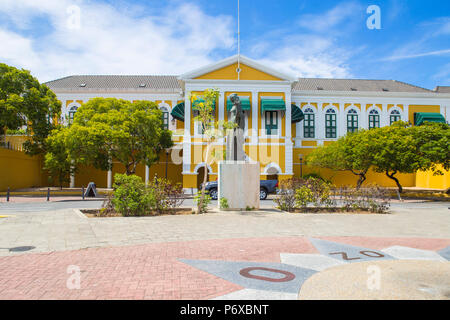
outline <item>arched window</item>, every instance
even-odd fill
[[[390,124],[392,125],[393,123],[398,121],[401,120],[401,115],[399,111],[397,110],[393,110],[390,114]]]
[[[163,121],[163,127],[166,131],[167,130],[169,129],[169,113],[167,108],[165,107],[161,107],[160,110],[162,111]]]
[[[348,111],[347,118],[347,132],[356,132],[358,129],[358,115],[356,110],[352,109]]]
[[[69,127],[73,122],[74,116],[77,111],[78,107],[76,106],[74,106],[70,108],[68,116]]]
[[[310,108],[306,108],[303,112],[304,112],[304,138],[315,138],[315,119],[314,110]]]
[[[337,136],[337,130],[336,111],[333,109],[329,109],[326,111],[325,118],[325,128],[326,138],[336,138]]]
[[[380,116],[378,111],[374,109],[369,112],[369,129],[378,128],[380,127]]]

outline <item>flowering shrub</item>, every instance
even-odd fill
[[[377,186],[368,186],[364,188],[345,187],[337,188],[330,183],[318,178],[311,177],[307,179],[292,179],[284,181],[280,184],[278,197],[274,200],[280,209],[289,212],[295,211],[295,209],[301,209],[305,211],[311,211],[315,212],[326,209],[334,212],[337,211],[351,212],[358,211],[367,211],[375,213],[386,213],[390,205],[390,192],[385,188]]]

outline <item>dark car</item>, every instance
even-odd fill
[[[260,200],[264,200],[267,198],[268,194],[276,193],[276,190],[278,186],[278,181],[276,180],[260,180]],[[211,182],[207,182],[205,186],[205,191],[210,195],[213,200],[217,200],[218,198],[218,183],[217,181],[213,181]]]

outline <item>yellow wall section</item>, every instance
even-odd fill
[[[236,62],[235,64],[230,65],[216,70],[205,74],[196,78],[197,79],[222,80],[238,80],[238,75],[236,71],[238,66]],[[240,80],[253,80],[278,81],[282,81],[282,79],[248,66],[244,64],[240,64],[241,71],[240,76]]]
[[[411,122],[413,125],[414,121],[414,113],[419,112],[425,112],[436,113],[440,113],[440,106],[438,105],[410,105],[409,108],[409,118],[408,116],[409,122]]]
[[[42,157],[30,157],[21,152],[0,148],[0,191],[6,191],[8,187],[12,190],[16,189],[34,187],[39,187],[47,185],[47,182],[42,171]]]
[[[416,187],[423,188],[441,189],[445,189],[450,188],[450,172],[446,171],[441,167],[437,168],[441,170],[442,170],[444,174],[445,175],[433,175],[432,171],[425,172],[421,171],[417,173],[416,178]]]

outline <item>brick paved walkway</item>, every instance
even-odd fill
[[[271,262],[280,262],[280,253],[317,253],[316,249],[306,237],[279,237],[273,238],[228,239],[163,243],[111,248],[95,248],[83,250],[32,254],[16,256],[0,257],[0,299],[210,299],[240,290],[240,286],[182,263],[178,259]],[[342,237],[325,237],[321,239],[356,245],[376,249],[381,249],[389,246],[398,245],[435,251],[440,250],[450,245],[450,240],[414,238],[406,239],[388,238]],[[69,265],[79,266],[81,273],[80,289],[69,290],[66,284],[70,276],[67,272]]]

